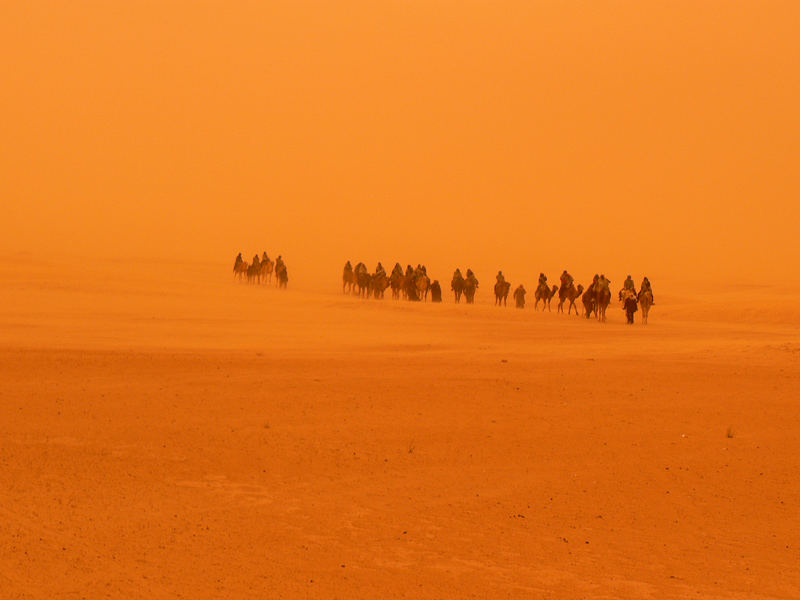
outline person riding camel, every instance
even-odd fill
[[[628,290],[630,290],[635,292],[635,284],[631,276],[632,275],[628,275],[623,285],[623,289]]]
[[[239,252],[236,257],[233,269],[235,271],[240,264],[244,262],[243,259],[242,254],[243,253]]]
[[[652,300],[651,301],[651,305],[655,305],[653,296],[652,287],[648,278],[644,277],[641,285],[640,290],[637,296],[640,300],[642,294],[646,291],[650,292]]]
[[[282,255],[280,255],[276,258],[275,262],[275,266],[274,268],[276,274],[280,273],[283,268],[285,268],[285,264],[283,260]]]
[[[463,279],[463,276],[460,270],[460,268],[456,268],[453,275],[453,279]]]
[[[379,261],[376,267],[375,275],[381,274],[386,275],[385,270],[380,261]]]
[[[496,276],[496,280],[498,284],[505,284],[505,278],[501,270],[500,270]]]
[[[596,291],[600,291],[602,289],[609,289],[610,280],[606,278],[604,274],[601,274],[596,285]]]
[[[467,269],[467,275],[466,279],[472,283],[477,289],[478,285],[478,281],[474,273],[471,269]]]
[[[540,273],[538,280],[538,285],[547,287],[547,277],[544,273]]]
[[[268,255],[266,251],[264,251],[261,258],[261,262],[264,263],[269,261],[269,259]]]
[[[257,254],[253,256],[252,266],[256,269],[260,268],[260,260],[258,254]]]
[[[598,274],[595,274],[593,278],[592,283],[590,286],[588,291],[592,292],[593,293],[597,291],[598,289],[598,285],[600,277]]]
[[[566,269],[565,269],[560,277],[561,287],[562,290],[568,290],[574,283],[574,278],[570,275]]]

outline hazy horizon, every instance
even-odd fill
[[[486,279],[499,267],[518,280],[544,269],[553,278],[561,271],[648,274],[655,283],[661,278],[787,278],[798,274],[798,142],[800,131],[797,25],[800,7],[791,2],[638,4],[627,2],[487,5],[438,1],[430,3],[336,3],[202,4],[9,3],[3,6],[0,48],[15,59],[3,69],[9,94],[0,99],[7,143],[2,150],[4,229],[0,252],[120,257],[180,257],[229,261],[237,251],[283,253],[304,277],[326,278],[346,260],[424,262],[446,278],[455,265],[477,267]]]

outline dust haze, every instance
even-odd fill
[[[647,8],[629,3],[510,3],[501,8],[480,3],[439,1],[427,3],[185,3],[114,5],[97,2],[4,4],[1,49],[14,59],[4,66],[3,124],[3,252],[69,253],[79,257],[138,257],[229,262],[237,250],[281,252],[293,262],[299,280],[330,283],[345,260],[424,262],[439,274],[464,265],[489,274],[502,267],[518,280],[569,267],[581,279],[598,271],[663,279],[721,277],[754,280],[797,275],[798,169],[798,7],[792,2],[677,2]]]
[[[0,2],[0,470],[0,595],[4,598],[521,598],[800,598],[800,548],[796,539],[800,460],[800,286],[798,274],[800,49],[797,2],[283,2]],[[341,292],[344,261],[422,265],[443,285],[444,303],[365,299]],[[584,287],[600,272],[612,280],[607,322],[533,309],[538,273],[556,285],[564,268]],[[238,251],[248,260],[264,251],[287,260],[288,289],[236,280],[231,268]],[[626,275],[651,279],[655,301],[647,323],[628,324],[616,296]],[[455,304],[449,285],[455,267],[474,269],[480,282],[475,304]],[[528,289],[526,309],[493,306],[494,274],[501,268],[511,286]]]

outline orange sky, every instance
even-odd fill
[[[281,252],[306,275],[338,271],[345,258],[428,263],[447,277],[456,264],[503,270],[530,281],[538,270],[650,274],[652,279],[687,273],[755,278],[800,276],[798,241],[800,212],[800,4],[796,1],[560,2],[377,1],[365,2],[39,2],[10,0],[0,4],[0,111],[0,171],[3,223],[0,252],[68,253],[233,260],[236,250]]]

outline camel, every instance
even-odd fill
[[[463,276],[454,276],[451,282],[451,288],[454,293],[456,303],[460,303],[460,300],[465,288],[465,281]]]
[[[494,291],[496,299],[495,304],[498,306],[502,305],[507,307],[507,298],[510,290],[511,284],[508,282],[503,280],[496,283],[494,287]]]
[[[479,284],[478,281],[472,273],[464,281],[463,293],[466,298],[466,302],[469,304],[473,304],[477,288]]]
[[[545,283],[540,283],[535,292],[535,299],[534,309],[535,311],[541,299],[543,307],[543,312],[546,306],[547,310],[551,310],[551,302],[558,290],[558,286],[554,285],[552,289]]]
[[[639,302],[641,309],[642,324],[647,324],[648,320],[648,314],[651,307],[653,303],[653,296],[651,290],[646,290],[639,294]]]
[[[583,286],[579,284],[576,288],[573,284],[568,288],[563,296],[559,293],[560,300],[557,306],[558,312],[563,312],[563,304],[565,300],[569,300],[568,311],[569,315],[574,306],[577,315],[579,314],[578,309],[575,305],[575,300],[581,297],[583,290]]]
[[[274,270],[274,262],[268,258],[262,260],[261,265],[261,275],[267,283],[271,283]]]
[[[567,287],[562,285],[558,292],[559,300],[557,304],[557,312],[563,312],[563,305],[569,298],[570,293],[574,291],[574,284]]]
[[[590,319],[592,312],[596,312],[596,295],[594,291],[593,286],[590,285],[588,289],[582,294],[582,302],[584,306],[586,319]]]
[[[247,274],[249,266],[248,262],[241,260],[243,261],[238,261],[234,267],[234,278],[238,278],[241,281]]]
[[[343,274],[342,278],[343,284],[343,293],[352,293],[355,279],[355,277],[351,263],[348,261],[343,269]]]
[[[548,311],[551,311],[551,303],[553,298],[556,294],[558,291],[558,286],[554,285],[553,286],[551,290],[550,289],[549,295],[547,298],[547,305]]]
[[[278,283],[278,287],[283,289],[287,288],[288,282],[288,273],[286,265],[282,263],[275,270],[275,276]]]
[[[389,280],[384,272],[380,271],[371,276],[369,288],[372,295],[375,299],[383,299],[385,290],[389,287]]]
[[[253,263],[248,266],[246,273],[248,283],[260,283],[261,277],[261,270],[260,263]]]
[[[393,271],[390,276],[389,281],[392,291],[392,298],[396,300],[400,298],[400,294],[403,289],[404,285],[404,276],[401,269],[400,271],[396,270]]]
[[[423,273],[419,273],[415,280],[415,285],[418,298],[426,302],[430,285],[430,280],[428,276]]]
[[[369,285],[370,277],[366,266],[363,262],[359,262],[354,269],[354,285],[352,288],[353,293],[363,297],[367,297],[369,292]]]
[[[602,322],[606,322],[606,311],[611,299],[611,293],[607,284],[605,285],[600,284],[599,288],[596,292],[596,311],[598,320]]]

